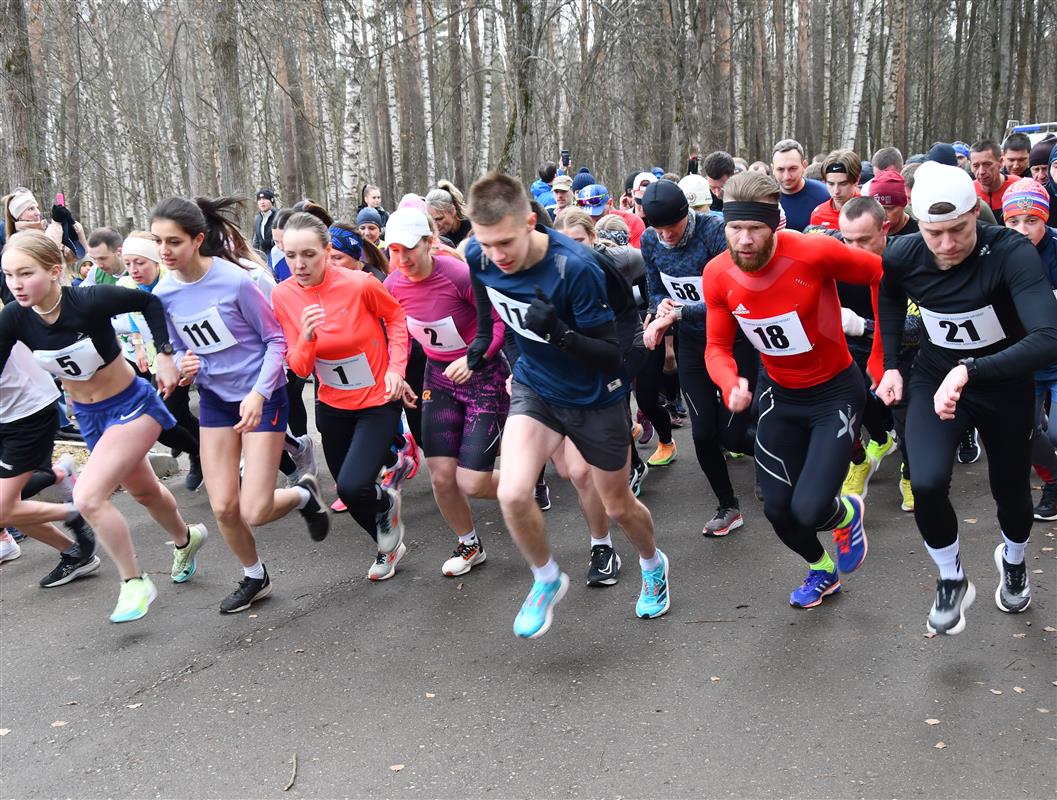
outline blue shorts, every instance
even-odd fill
[[[142,378],[136,377],[128,387],[114,396],[96,403],[81,404],[75,401],[73,405],[78,425],[86,443],[91,451],[110,425],[119,425],[127,423],[146,415],[156,420],[165,431],[177,425],[176,419],[166,407],[161,398],[152,386]]]
[[[226,401],[207,389],[199,387],[199,422],[201,427],[214,428],[232,428],[241,420],[240,401]],[[272,397],[264,403],[260,424],[255,428],[253,432],[285,432],[288,424],[289,401],[285,386],[276,390]]]

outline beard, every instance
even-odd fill
[[[768,264],[771,258],[773,251],[774,234],[772,233],[760,251],[749,258],[745,258],[739,255],[735,250],[731,249],[728,241],[728,248],[733,262],[739,269],[746,273],[754,273],[760,270]]]

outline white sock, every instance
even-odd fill
[[[655,549],[655,555],[650,559],[645,559],[640,556],[639,558],[640,568],[644,571],[648,571],[655,570],[662,565],[660,550]]]
[[[294,487],[300,494],[300,499],[296,507],[299,510],[304,509],[311,498],[311,494],[308,489],[302,486]]]
[[[934,549],[926,545],[926,549],[939,570],[941,580],[961,580],[965,578],[960,561],[960,544],[957,538],[952,545],[938,549]]]
[[[245,576],[251,578],[259,580],[263,579],[265,576],[265,569],[263,564],[259,558],[258,559],[255,564],[249,567],[243,567]]]
[[[546,583],[552,583],[558,580],[560,575],[560,570],[555,560],[551,557],[544,566],[540,567],[532,566],[531,568],[535,580]]]
[[[1012,541],[1003,533],[1003,538],[1005,543],[1004,560],[1011,565],[1022,564],[1024,563],[1026,549],[1028,542],[1017,543]]]
[[[611,535],[608,530],[603,538],[591,537],[591,547],[605,545],[611,547],[613,546]]]
[[[458,537],[461,544],[469,545],[474,544],[477,540],[477,535],[475,529],[471,529],[471,531],[464,535],[461,535]]]

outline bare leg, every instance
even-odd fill
[[[249,526],[261,526],[284,517],[296,509],[301,497],[299,490],[292,488],[275,489],[275,480],[283,448],[285,434],[281,432],[251,432],[242,435],[241,446],[245,464],[242,480],[240,503],[243,516]],[[229,429],[207,429],[207,431],[224,431]]]
[[[21,500],[21,493],[33,472],[27,472],[16,476],[0,479],[0,527],[13,526],[21,528],[33,525],[41,525],[45,523],[65,521],[69,509],[64,504],[50,503],[33,500]]]
[[[240,504],[239,463],[242,452],[242,437],[231,428],[215,428],[201,427],[200,432],[202,470],[206,489],[215,518],[229,548],[244,567],[254,566],[259,559],[253,534],[242,515]],[[246,473],[251,471],[250,459],[246,458]],[[271,478],[274,487],[275,472],[273,467]]]
[[[429,457],[427,460],[434,497],[438,508],[451,530],[458,536],[466,535],[474,528],[471,510],[468,499],[461,489],[457,477],[458,467],[457,459],[449,457]]]

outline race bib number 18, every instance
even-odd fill
[[[214,306],[204,312],[188,317],[173,317],[173,322],[187,347],[196,354],[210,354],[230,348],[236,344],[236,340],[227,327],[217,308]]]
[[[490,301],[505,323],[519,335],[537,342],[546,343],[544,339],[525,327],[524,321],[530,304],[512,299],[490,287],[486,287]]]
[[[930,340],[939,347],[950,349],[977,349],[989,346],[1005,339],[1005,334],[993,306],[989,305],[976,310],[951,314],[933,312],[919,305],[922,321]]]
[[[764,319],[749,319],[738,316],[737,320],[747,338],[760,352],[772,356],[791,356],[810,352],[813,346],[808,338],[796,311]]]

